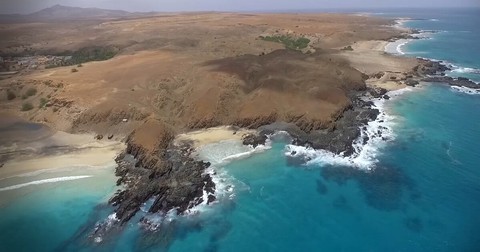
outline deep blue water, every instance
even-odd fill
[[[78,251],[355,251],[480,251],[480,151],[480,96],[455,92],[445,85],[432,83],[406,93],[386,103],[386,111],[395,117],[393,130],[397,138],[383,146],[373,170],[365,171],[353,167],[312,164],[307,166],[294,163],[284,155],[286,142],[276,141],[269,150],[223,166],[217,170],[225,179],[224,184],[234,185],[233,192],[199,215],[180,218],[165,223],[164,228],[154,233],[143,232],[133,220],[122,232],[113,234],[103,246],[87,243],[85,237],[93,223],[107,216],[112,209],[101,203],[111,194],[115,180],[112,176],[99,174],[91,178],[55,184],[38,185],[19,194],[18,200],[0,208],[0,251]],[[406,46],[405,51],[411,55],[445,60],[461,67],[480,68],[479,44],[476,39],[480,33],[479,12],[472,10],[460,10],[445,12],[436,10],[395,13],[389,15],[427,19],[408,22],[407,25],[424,30],[441,30],[446,32],[434,34],[434,39],[416,41]]]

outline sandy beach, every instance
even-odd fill
[[[344,51],[340,54],[342,55],[351,62],[352,66],[364,74],[371,76],[379,73],[383,73],[382,78],[369,78],[366,82],[367,86],[383,88],[391,91],[401,89],[407,86],[399,81],[404,78],[406,73],[410,72],[418,63],[416,59],[392,55],[386,52],[385,49],[390,42],[381,40],[373,40],[369,41],[360,41],[352,45],[353,51]]]
[[[201,146],[226,140],[241,140],[244,135],[255,132],[254,130],[242,129],[234,129],[228,126],[223,126],[219,127],[216,127],[194,131],[188,133],[180,134],[176,137],[175,142],[179,143],[183,141],[193,141],[193,146],[197,149]]]
[[[21,175],[27,173],[38,172],[42,170],[49,170],[70,167],[79,167],[83,166],[94,167],[104,167],[113,163],[115,156],[125,149],[124,143],[112,140],[96,140],[94,134],[71,134],[59,131],[55,132],[43,125],[30,123],[24,121],[17,118],[6,115],[2,115],[2,120],[0,124],[0,137],[2,141],[0,144],[0,159],[2,166],[0,169],[0,180]]]

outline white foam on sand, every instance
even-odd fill
[[[386,113],[384,105],[385,101],[386,100],[380,99],[373,100],[375,108],[377,108],[380,112],[380,113],[376,120],[368,123],[364,128],[362,127],[360,137],[354,141],[353,146],[355,151],[351,156],[346,157],[341,154],[337,154],[324,150],[316,150],[310,147],[296,146],[291,144],[286,146],[285,151],[285,155],[292,157],[306,158],[308,161],[305,165],[310,165],[314,164],[319,165],[331,165],[352,166],[360,169],[369,170],[373,169],[378,161],[378,156],[381,150],[387,143],[395,138],[393,127],[395,124],[395,117]],[[389,92],[388,95],[393,99],[406,92],[413,90],[411,87]],[[368,136],[368,142],[364,145],[364,138]]]
[[[385,47],[385,52],[395,55],[404,55],[406,54],[404,50],[403,49],[407,44],[417,39],[398,39],[398,40],[388,43]],[[411,34],[411,36],[416,38],[419,39],[433,39],[433,34],[440,32],[438,31],[433,31],[421,30],[419,33],[415,34]],[[395,24],[395,25],[392,26],[398,29],[407,29],[407,27],[405,27],[405,23],[409,21],[411,21],[411,19],[406,18],[396,19]]]
[[[224,140],[219,142],[203,145],[196,149],[196,153],[197,159],[212,163],[210,167],[206,169],[205,173],[210,175],[215,185],[215,193],[211,195],[216,197],[216,202],[226,200],[230,200],[234,198],[236,189],[243,190],[249,187],[234,179],[223,167],[232,161],[246,158],[254,154],[259,153],[271,148],[271,143],[268,139],[265,145],[260,145],[256,147],[243,145],[241,140]],[[204,189],[202,197],[202,203],[185,211],[185,215],[196,215],[207,211],[211,208],[207,204],[210,193],[205,190]],[[243,188],[236,188],[236,185],[241,187]]]
[[[393,42],[388,43],[385,47],[385,52],[396,55],[404,55],[405,53],[402,49],[405,45],[412,41],[412,39],[400,39]]]
[[[75,180],[87,178],[91,177],[93,176],[88,175],[84,175],[82,176],[72,176],[53,178],[47,179],[34,181],[26,183],[0,188],[0,192],[5,191],[7,191],[21,188],[33,185],[37,185],[49,183],[55,183],[59,182]]]

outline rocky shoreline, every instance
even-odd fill
[[[153,199],[153,204],[148,208],[148,212],[164,215],[171,211],[175,211],[179,215],[186,213],[190,209],[201,204],[210,204],[216,200],[215,193],[215,185],[210,174],[206,173],[210,163],[195,159],[192,154],[195,150],[191,142],[183,141],[179,144],[173,141],[174,137],[168,130],[162,129],[162,134],[148,137],[160,139],[154,145],[153,149],[146,148],[135,141],[136,135],[145,130],[140,128],[129,136],[126,151],[117,157],[116,174],[119,178],[116,185],[123,185],[124,189],[117,192],[109,201],[116,208],[114,225],[119,227],[125,224],[139,211],[141,206],[146,202]],[[355,153],[354,143],[361,135],[362,129],[371,121],[376,120],[380,112],[369,99],[389,99],[386,89],[378,88],[366,88],[365,90],[355,91],[350,93],[351,104],[336,117],[328,127],[312,130],[307,132],[294,123],[278,122],[272,123],[268,121],[256,128],[256,133],[246,135],[243,139],[243,144],[255,147],[266,144],[268,137],[278,131],[287,132],[295,145],[325,150],[348,157]],[[465,78],[454,78],[445,76],[445,71],[451,70],[441,62],[418,59],[419,64],[410,72],[406,73],[406,78],[402,80],[407,86],[416,86],[420,81],[433,82],[443,82],[453,86],[459,86],[480,89],[475,83]],[[111,228],[112,222],[107,222],[98,225],[92,237],[101,236]],[[369,141],[368,137],[364,135],[363,145]]]

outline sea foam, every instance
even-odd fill
[[[452,86],[451,85],[451,89],[456,92],[463,93],[471,95],[478,95],[480,94],[480,90],[478,90],[466,87]]]
[[[33,185],[38,185],[48,183],[54,183],[58,182],[75,180],[87,178],[91,177],[93,176],[88,175],[84,175],[82,176],[72,176],[53,178],[47,179],[34,181],[26,183],[0,188],[0,192],[3,191],[7,191],[21,188]]]
[[[387,113],[384,105],[385,101],[384,99],[373,99],[374,107],[380,111],[380,113],[376,120],[370,122],[362,128],[360,137],[354,141],[353,146],[355,151],[351,156],[347,157],[341,154],[337,154],[324,150],[316,150],[310,147],[297,146],[290,144],[285,147],[285,155],[291,157],[296,157],[308,160],[306,165],[331,165],[352,166],[360,169],[369,170],[373,169],[378,161],[378,156],[383,146],[388,142],[394,139],[395,135],[393,131],[393,127],[395,124],[395,117]],[[405,88],[403,89],[389,92],[388,95],[393,99],[406,92],[413,90],[412,88]],[[364,145],[363,138],[368,137],[368,142]]]

